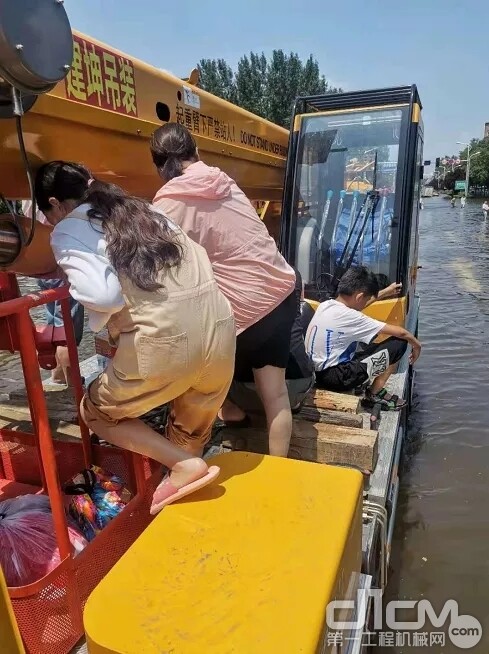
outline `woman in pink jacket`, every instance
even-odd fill
[[[221,170],[207,166],[199,158],[195,141],[189,131],[181,124],[169,123],[154,131],[151,141],[151,154],[164,184],[154,199],[154,205],[176,223],[195,241],[205,248],[212,264],[214,275],[221,290],[231,303],[237,326],[237,344],[234,379],[241,381],[248,379],[251,368],[266,414],[269,434],[269,450],[272,455],[287,456],[292,426],[292,418],[285,377],[289,354],[291,329],[295,318],[296,306],[294,293],[295,273],[278,251],[275,243],[246,196],[231,178]],[[222,417],[228,420],[236,409],[227,400],[222,411]]]

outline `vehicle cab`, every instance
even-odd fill
[[[374,304],[375,317],[403,325],[413,301],[417,270],[419,198],[423,169],[423,130],[421,118],[421,103],[417,89],[415,85],[389,89],[298,98],[294,107],[284,190],[281,248],[288,261],[300,271],[305,285],[306,297],[316,302],[334,296],[339,277],[352,265],[362,265],[377,274],[382,288],[394,282],[402,282],[402,298]]]

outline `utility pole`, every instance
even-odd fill
[[[457,142],[457,144],[466,146],[467,148],[466,172],[465,189],[466,196],[468,197],[469,193],[470,168],[471,158],[472,158],[480,154],[480,151],[470,155],[471,147],[471,143]]]

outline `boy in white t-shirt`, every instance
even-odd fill
[[[306,336],[306,350],[311,357],[316,371],[316,386],[338,392],[345,392],[361,386],[367,382],[371,384],[367,391],[367,398],[387,410],[399,410],[407,403],[394,395],[390,395],[384,387],[389,377],[404,354],[408,343],[413,347],[409,360],[412,364],[420,355],[421,345],[412,334],[403,328],[379,322],[360,312],[376,300],[398,295],[401,286],[396,283],[381,291],[377,277],[363,267],[349,269],[340,279],[336,298],[320,304],[309,325]],[[371,343],[380,334],[392,337],[380,343]]]

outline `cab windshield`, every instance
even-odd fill
[[[403,122],[408,110],[407,106],[393,109],[374,109],[310,115],[302,118],[292,207],[291,236],[292,256],[311,297],[334,291],[337,280],[350,265],[364,265],[378,275],[382,286],[387,286],[395,272],[398,238],[393,236],[398,228],[395,212],[396,190],[400,187],[399,162]]]

